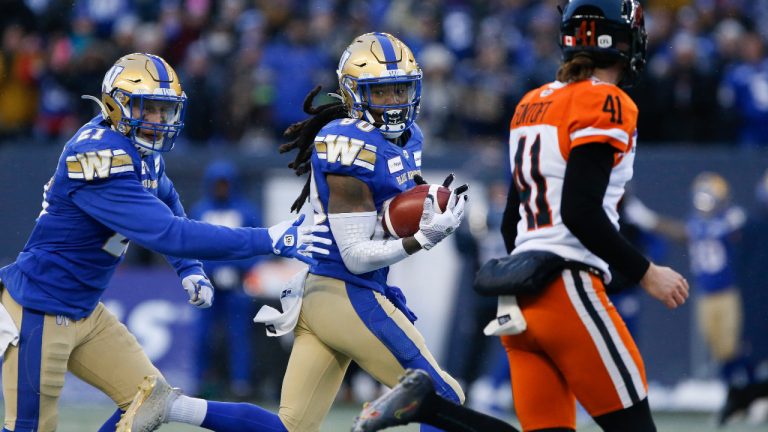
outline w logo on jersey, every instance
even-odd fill
[[[343,136],[328,135],[325,140],[327,147],[327,159],[329,163],[339,161],[344,165],[351,166],[365,143],[361,140],[353,139]]]
[[[122,149],[113,150],[107,149],[78,153],[66,158],[67,175],[71,179],[83,179],[87,181],[107,178],[111,174],[115,174],[134,170],[133,164],[129,155]]]
[[[68,175],[69,178],[91,180],[95,178],[107,178],[110,173],[111,164],[113,154],[111,150],[106,149],[104,150],[94,151],[76,154],[76,155],[67,157]]]

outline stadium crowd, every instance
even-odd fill
[[[176,66],[191,102],[184,134],[187,145],[236,147],[254,153],[274,151],[285,127],[304,117],[300,108],[305,94],[317,83],[334,92],[336,56],[353,36],[373,29],[394,33],[414,49],[426,76],[420,122],[426,134],[447,143],[502,146],[506,141],[508,115],[524,93],[552,79],[559,63],[557,0],[278,0],[76,0],[68,3],[49,0],[5,0],[1,17],[2,53],[0,60],[0,137],[58,143],[70,136],[74,129],[95,114],[94,105],[79,98],[84,94],[98,94],[102,75],[118,56],[131,52],[156,52]],[[640,85],[630,91],[641,111],[639,129],[643,142],[725,143],[750,147],[768,145],[768,62],[764,52],[768,29],[756,24],[768,20],[768,0],[650,0],[645,2],[649,42],[648,71]]]

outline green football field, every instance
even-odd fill
[[[764,431],[768,430],[768,426],[764,423],[760,425],[750,425],[745,422],[737,422],[723,428],[718,428],[714,425],[712,413],[654,413],[659,431],[680,432],[741,432]],[[97,431],[101,424],[112,412],[113,408],[103,405],[63,405],[60,410],[60,418],[58,432],[84,432]],[[341,432],[349,430],[353,418],[359,411],[360,407],[356,405],[336,405],[330,413],[321,430],[325,432]],[[183,425],[172,424],[161,427],[159,431],[168,432],[184,432],[199,431],[204,429]],[[411,425],[406,427],[392,428],[387,430],[395,432],[418,432],[418,426]],[[591,423],[578,428],[579,432],[597,432],[601,430]],[[265,406],[265,408],[275,410],[274,406]]]

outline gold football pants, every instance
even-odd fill
[[[353,360],[380,382],[390,387],[394,386],[406,368],[419,368],[431,373],[438,394],[459,403],[463,402],[464,394],[456,381],[440,368],[426,346],[423,337],[409,320],[384,296],[370,289],[356,286],[340,280],[311,274],[307,277],[301,313],[294,332],[295,339],[282,388],[279,417],[290,432],[307,432],[318,431],[340,387],[348,365]]]
[[[701,295],[697,301],[697,316],[698,326],[715,360],[722,362],[730,360],[737,356],[738,352],[743,319],[741,299],[738,289],[734,288],[729,289],[712,294]]]
[[[121,408],[127,407],[137,390],[137,386],[146,375],[159,374],[134,337],[122,323],[100,303],[88,317],[77,321],[72,321],[62,316],[49,315],[20,306],[0,284],[0,300],[8,311],[20,332],[19,346],[10,346],[5,354],[2,368],[3,394],[5,402],[4,426],[7,430],[51,432],[56,430],[58,414],[57,405],[67,371],[104,392]]]

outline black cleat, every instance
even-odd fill
[[[417,369],[407,369],[404,375],[400,377],[399,384],[374,401],[366,404],[360,414],[353,423],[352,432],[372,432],[394,426],[403,425],[413,422],[418,411],[427,395],[434,392],[434,387],[431,377],[425,371]]]
[[[755,398],[753,394],[755,393],[751,387],[749,386],[743,388],[731,387],[728,390],[727,397],[725,403],[719,412],[718,411],[717,420],[718,426],[723,426],[728,422],[730,418],[739,413],[748,409]]]

